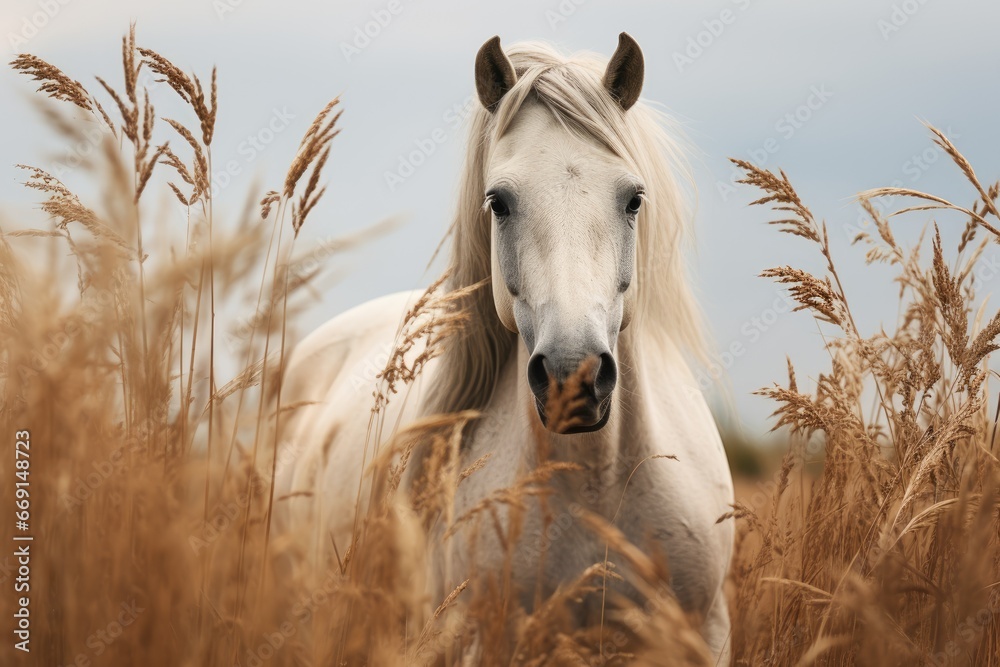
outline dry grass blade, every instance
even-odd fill
[[[261,208],[261,216],[264,220],[269,217],[272,209],[281,199],[280,193],[276,191],[272,190],[267,192],[261,200],[259,204]]]
[[[287,173],[281,197],[287,200],[293,197],[299,181],[306,172],[311,169],[311,175],[297,202],[293,203],[292,225],[296,237],[308,216],[325,192],[326,188],[319,188],[320,177],[330,153],[330,144],[341,130],[335,128],[342,111],[330,116],[334,107],[339,104],[339,98],[335,98],[318,114],[302,139],[296,157]],[[262,212],[266,218],[271,206],[266,196],[262,204]]]
[[[91,209],[84,205],[77,196],[55,177],[40,168],[23,165],[16,166],[29,172],[28,180],[23,185],[48,195],[48,199],[41,204],[42,210],[56,219],[58,227],[63,228],[76,221],[90,232],[96,240],[108,240],[129,256],[135,256],[135,252],[129,243]]]
[[[524,510],[527,498],[551,495],[552,491],[548,483],[554,476],[564,473],[577,472],[583,469],[578,464],[565,462],[547,462],[520,477],[513,486],[497,490],[482,500],[462,515],[458,516],[445,533],[443,538],[448,539],[458,531],[467,522],[484,517],[495,518],[496,509],[501,506]],[[501,542],[506,545],[514,535],[508,535],[494,520],[493,525]]]
[[[308,129],[300,143],[299,150],[289,169],[284,184],[283,195],[286,199],[291,197],[299,180],[307,169],[311,161],[324,150],[337,133],[334,128],[342,112],[336,114],[330,117],[330,113],[339,103],[339,97],[330,101],[318,114]]]
[[[732,159],[731,161],[745,172],[746,176],[737,182],[757,187],[765,192],[765,196],[753,202],[752,205],[772,204],[774,210],[792,213],[792,217],[771,221],[770,224],[780,226],[780,231],[820,243],[820,233],[812,214],[802,202],[785,173],[781,171],[780,176],[744,160]]]
[[[429,286],[405,315],[395,346],[385,366],[378,375],[380,386],[376,393],[373,411],[378,412],[387,404],[391,395],[398,393],[400,384],[409,384],[417,377],[428,362],[440,355],[446,340],[460,331],[470,315],[460,308],[464,298],[483,287],[484,283],[440,294],[448,277],[446,273]],[[412,355],[420,347],[420,351]]]
[[[21,54],[9,63],[13,69],[30,77],[35,81],[41,81],[38,91],[52,98],[69,102],[86,111],[95,111],[94,103],[90,95],[81,83],[69,77],[58,68],[33,55],[27,54]]]
[[[994,217],[1000,218],[1000,213],[996,205],[997,194],[995,186],[988,191],[982,185],[969,161],[965,158],[946,135],[941,131],[929,124],[925,124],[934,136],[934,143],[940,147],[954,162],[960,169],[967,179],[976,189],[982,198],[982,203]]]
[[[163,77],[160,81],[165,81],[194,111],[200,123],[203,144],[207,147],[211,145],[213,137],[217,110],[217,71],[213,67],[209,94],[207,98],[199,78],[195,75],[189,76],[167,59],[151,49],[137,48],[143,59],[151,71]]]
[[[981,214],[973,210],[955,204],[941,197],[909,188],[889,187],[871,189],[858,195],[858,199],[869,199],[881,197],[907,197],[932,202],[928,205],[907,207],[891,214],[891,218],[911,212],[932,210],[953,210],[965,214],[994,236],[1000,239],[1000,230],[993,225]]]
[[[583,360],[577,370],[564,382],[560,383],[553,376],[549,375],[549,387],[545,405],[545,412],[550,428],[557,433],[565,433],[584,423],[584,412],[589,400],[584,387],[587,381],[592,375],[599,361],[596,357],[592,356]]]
[[[789,285],[789,290],[792,296],[799,304],[793,309],[796,311],[806,309],[813,311],[820,320],[845,328],[848,320],[843,297],[835,289],[829,278],[821,280],[802,270],[787,266],[764,270],[760,277],[772,278],[779,284]]]
[[[194,191],[190,198],[192,202],[199,200],[211,191],[208,158],[203,147],[195,138],[188,128],[173,119],[164,119],[188,144],[192,149],[194,159],[193,168],[193,176],[188,174],[186,169],[177,171],[187,180],[186,176],[194,181]],[[171,160],[171,155],[167,155],[167,163],[175,167],[176,156]]]

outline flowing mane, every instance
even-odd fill
[[[450,289],[471,286],[491,276],[491,219],[483,206],[485,170],[497,141],[502,137],[525,102],[531,98],[541,103],[570,131],[596,139],[628,163],[647,185],[648,201],[639,214],[636,274],[636,307],[627,338],[633,346],[674,344],[697,359],[703,358],[704,341],[699,310],[689,290],[683,253],[689,239],[689,207],[674,175],[688,173],[683,152],[666,130],[668,119],[641,100],[625,113],[601,83],[607,60],[589,52],[566,57],[545,43],[518,43],[505,50],[517,73],[517,81],[492,113],[480,106],[473,112],[457,213],[451,228],[453,239],[450,266]],[[430,414],[482,408],[489,402],[501,368],[517,342],[517,335],[504,328],[496,313],[493,294],[488,285],[475,291],[465,305],[471,316],[462,333],[447,343],[425,410]]]

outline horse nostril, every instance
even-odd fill
[[[608,352],[604,352],[599,357],[599,365],[594,382],[594,388],[596,397],[599,402],[603,400],[612,393],[616,385],[617,377],[617,369],[614,357]]]
[[[544,355],[536,353],[530,358],[527,370],[527,375],[529,386],[534,395],[542,400],[547,396],[549,384],[549,374],[546,365],[546,359]]]

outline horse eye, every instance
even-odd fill
[[[490,208],[494,215],[499,218],[505,217],[509,214],[509,210],[505,203],[497,197],[493,197],[490,202]]]
[[[642,203],[642,199],[640,195],[635,195],[629,202],[627,208],[627,212],[632,215],[637,214],[640,208]]]

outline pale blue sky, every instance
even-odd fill
[[[972,194],[956,171],[934,150],[920,119],[946,129],[987,181],[1000,176],[1000,126],[997,122],[1000,3],[969,0],[846,0],[836,3],[748,0],[693,2],[573,0],[495,2],[388,0],[352,2],[237,0],[181,0],[171,3],[94,0],[6,0],[0,15],[0,34],[7,52],[30,51],[54,63],[87,84],[94,73],[119,75],[118,43],[130,20],[137,20],[139,43],[160,51],[185,68],[207,73],[214,63],[220,67],[220,107],[214,157],[217,174],[231,161],[237,166],[219,201],[235,213],[256,176],[271,184],[279,182],[305,126],[329,98],[342,93],[344,114],[328,172],[330,192],[303,232],[308,240],[340,235],[396,214],[406,215],[406,225],[350,256],[350,279],[332,286],[307,320],[314,325],[352,305],[384,293],[427,284],[426,263],[449,222],[461,160],[465,129],[454,125],[472,91],[472,62],[477,47],[495,33],[505,42],[544,38],[567,48],[611,53],[621,29],[634,35],[646,54],[645,98],[664,105],[677,117],[696,149],[691,157],[698,189],[698,250],[693,273],[719,351],[735,345],[739,355],[725,361],[737,410],[750,437],[764,433],[771,406],[749,392],[784,376],[786,352],[800,368],[800,378],[813,376],[827,364],[817,328],[808,316],[788,314],[775,287],[755,275],[768,266],[788,263],[821,269],[812,249],[765,226],[766,212],[746,208],[754,193],[742,186],[730,190],[727,156],[744,157],[786,170],[818,217],[827,219],[856,314],[868,329],[896,319],[894,292],[884,269],[862,271],[861,251],[848,246],[860,212],[850,198],[858,190],[898,182],[970,202]],[[0,200],[15,223],[42,224],[12,164],[25,161],[54,166],[56,145],[27,105],[28,82],[8,73],[0,77]],[[398,170],[402,158],[437,137],[438,143],[414,173],[390,188],[385,173]],[[246,139],[268,127],[281,128],[259,152]],[[157,108],[172,109],[172,93],[161,86],[152,93]],[[384,24],[367,44],[356,36],[380,16]],[[905,239],[929,218],[919,217],[896,227]]]

